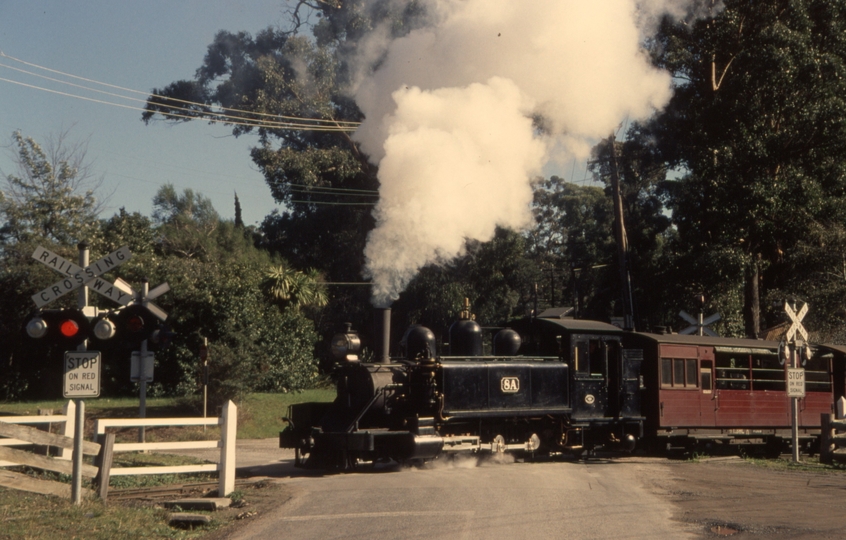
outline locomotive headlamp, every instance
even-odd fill
[[[361,347],[360,337],[355,332],[351,331],[349,325],[346,332],[336,334],[331,341],[331,352],[337,359],[355,362],[359,360],[358,353]]]

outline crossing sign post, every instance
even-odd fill
[[[79,251],[79,265],[75,264],[39,245],[33,253],[32,258],[63,275],[62,279],[32,296],[34,303],[40,309],[72,291],[79,291],[78,307],[83,310],[88,307],[88,290],[90,289],[124,306],[128,305],[133,300],[132,296],[109,282],[100,278],[100,276],[129,260],[132,255],[128,247],[124,246],[89,265],[89,252],[87,243],[82,242],[78,245]],[[100,373],[101,359],[99,351],[86,351],[85,341],[74,351],[66,351],[64,359],[64,373],[63,396],[75,398],[76,404],[75,424],[80,427],[84,422],[84,402],[82,398],[89,397],[98,397],[100,393]],[[84,430],[76,429],[74,438],[71,494],[72,502],[77,505],[81,503],[82,439]]]
[[[791,323],[784,337],[789,353],[789,360],[786,364],[785,374],[787,395],[791,402],[792,452],[793,462],[799,462],[798,422],[799,406],[799,399],[805,398],[805,371],[798,365],[799,349],[801,349],[803,354],[808,354],[808,334],[801,322],[810,309],[806,302],[799,311],[785,301],[784,310]],[[797,340],[797,333],[802,338]]]

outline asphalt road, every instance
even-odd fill
[[[323,475],[294,469],[286,451],[269,449],[269,441],[239,441],[237,461],[241,474],[273,476],[287,487],[290,498],[245,524],[227,538],[234,540],[290,538],[295,539],[371,538],[388,539],[430,538],[471,539],[559,539],[694,538],[690,526],[672,519],[672,505],[647,487],[646,479],[658,474],[667,474],[660,460],[629,458],[625,462],[602,460],[586,462],[516,463],[478,462],[474,459],[440,464],[422,469],[392,467],[348,474]]]
[[[834,539],[846,538],[846,518],[841,510],[846,486],[846,473],[818,468],[766,467],[735,457],[718,457],[688,461],[632,456],[582,462],[483,464],[465,461],[424,469],[384,468],[368,472],[329,475],[293,468],[293,452],[279,449],[277,439],[238,441],[239,476],[266,477],[278,485],[263,498],[253,499],[255,513],[250,518],[210,536],[218,540],[277,538],[301,539],[316,538],[530,538],[712,538],[730,534],[732,538]],[[212,451],[204,459],[215,460]]]

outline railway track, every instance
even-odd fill
[[[213,481],[173,484],[143,488],[119,489],[110,489],[108,495],[109,501],[144,500],[152,501],[176,497],[203,497],[218,489],[219,481]],[[242,487],[263,481],[259,479],[237,479],[235,483],[236,487]]]

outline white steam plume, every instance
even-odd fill
[[[373,304],[386,305],[394,300],[423,265],[451,259],[461,253],[466,239],[491,240],[497,225],[519,229],[530,225],[531,183],[546,162],[562,151],[569,157],[585,157],[596,140],[609,136],[624,119],[642,119],[669,101],[670,76],[652,67],[640,48],[639,15],[654,16],[656,9],[638,11],[636,0],[428,0],[434,23],[388,43],[369,43],[362,50],[385,55],[378,69],[356,86],[355,99],[367,117],[354,136],[373,163],[379,164],[380,200],[374,213],[378,223],[366,246],[366,272],[373,281]],[[543,117],[543,131],[531,121],[532,116]]]

